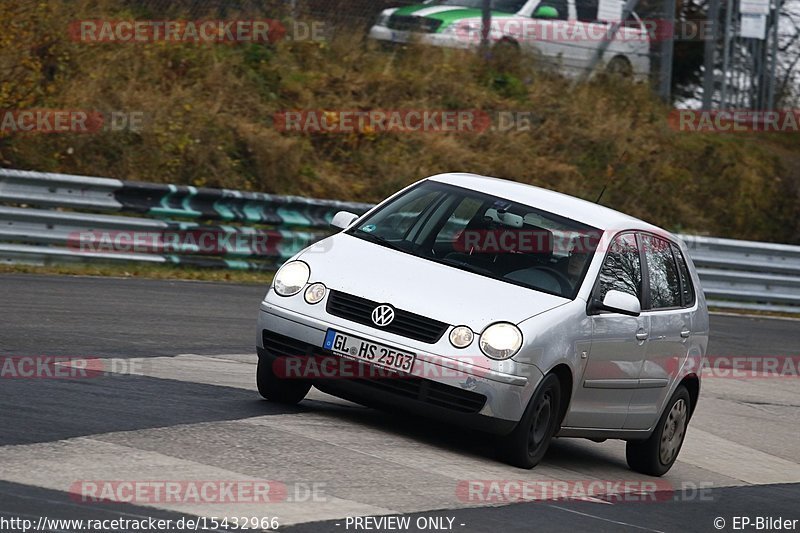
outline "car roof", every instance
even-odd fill
[[[604,230],[618,230],[631,229],[648,231],[670,237],[672,240],[679,241],[676,237],[663,229],[631,216],[598,204],[551,190],[509,180],[468,173],[446,173],[429,177],[428,180],[467,188],[508,199],[537,208]]]

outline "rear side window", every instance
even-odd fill
[[[635,296],[641,301],[642,274],[640,258],[635,235],[630,233],[617,236],[612,242],[600,273],[599,284],[599,298],[601,302],[609,290],[618,290]]]
[[[671,245],[668,241],[649,235],[641,235],[642,243],[647,265],[649,286],[650,304],[650,309],[677,308],[682,306],[681,284]]]
[[[598,0],[576,0],[575,4],[576,8],[577,17],[579,21],[588,22],[592,22],[597,21],[599,3]]]
[[[683,255],[678,247],[673,244],[672,246],[673,254],[677,262],[681,285],[684,307],[690,307],[694,305],[695,301],[695,294],[694,289],[689,272],[687,264]]]

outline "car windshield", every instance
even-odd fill
[[[491,4],[491,8],[496,11],[511,13],[516,13],[520,11],[525,4],[527,0],[492,0]],[[482,9],[483,5],[483,0],[437,0],[431,3],[433,5],[442,5],[463,7],[470,8]]]
[[[598,229],[536,208],[476,191],[433,181],[425,181],[403,193],[363,219],[346,233],[373,243],[472,273],[574,300],[602,233]]]

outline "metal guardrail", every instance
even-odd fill
[[[330,217],[338,210],[349,210],[353,212],[363,212],[372,206],[360,203],[310,199],[305,197],[273,195],[262,193],[124,181],[112,179],[4,169],[0,169],[0,203],[14,203],[38,206],[66,207],[75,209],[143,213],[155,218],[176,217],[193,219],[246,222],[266,225],[295,226],[327,229]]]
[[[133,261],[224,268],[270,270],[298,251],[328,234],[328,222],[339,209],[362,214],[372,206],[367,204],[227,190],[131,182],[111,179],[0,169],[0,263],[46,264],[67,262],[108,261]],[[748,309],[800,313],[800,246],[796,246],[685,235],[681,235],[697,268],[709,305],[719,308]],[[131,237],[142,238],[137,246]]]
[[[764,310],[783,312],[800,313],[800,246],[685,235],[681,235],[688,247],[699,274],[706,297],[710,306],[722,308]]]
[[[0,262],[43,264],[59,262],[114,261],[140,261],[238,269],[272,270],[285,259],[328,234],[330,220],[339,209],[362,213],[372,206],[366,204],[228,190],[133,182],[113,179],[0,169]]]

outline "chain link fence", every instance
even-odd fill
[[[777,83],[778,63],[778,48],[781,38],[779,30],[783,0],[756,0],[752,2],[736,2],[732,0],[710,0],[709,15],[709,36],[706,49],[706,67],[704,71],[703,106],[707,109],[773,109],[777,92],[781,90]]]

